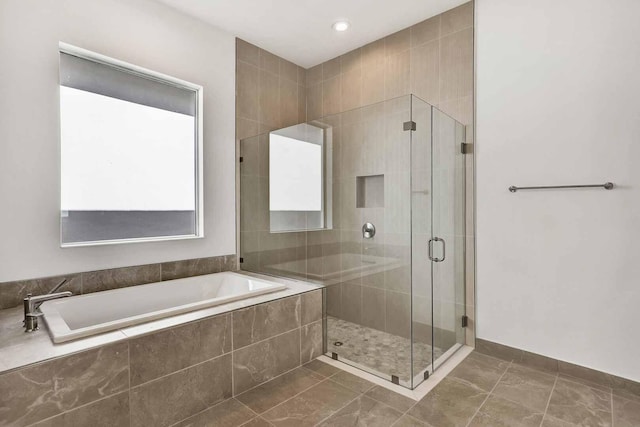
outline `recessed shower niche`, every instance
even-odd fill
[[[384,175],[371,175],[367,176],[356,176],[356,208],[384,208]]]

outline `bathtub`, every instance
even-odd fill
[[[286,285],[267,281],[232,272],[224,272],[123,288],[44,302],[40,308],[54,343],[59,343],[175,315],[231,302],[285,289]]]

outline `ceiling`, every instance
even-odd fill
[[[306,68],[313,66],[450,9],[469,0],[157,0],[175,9],[197,18]],[[331,27],[336,20],[347,18],[352,27],[344,33],[337,33]]]

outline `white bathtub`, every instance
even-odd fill
[[[41,310],[54,342],[59,343],[153,320],[222,304],[263,294],[286,289],[285,285],[253,278],[253,277],[231,272],[218,273],[136,286],[49,301],[42,304]]]

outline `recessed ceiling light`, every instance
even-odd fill
[[[335,22],[332,26],[333,29],[338,32],[343,32],[349,29],[350,25],[350,23],[346,20],[340,20]]]

